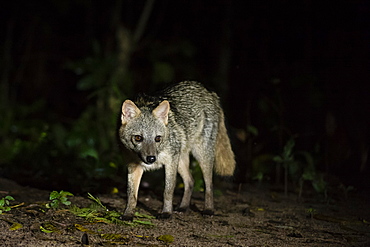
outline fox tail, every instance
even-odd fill
[[[235,168],[235,161],[234,154],[232,150],[229,138],[227,132],[224,119],[224,115],[222,111],[221,111],[217,137],[216,142],[216,148],[215,165],[214,170],[215,168],[216,173],[222,176],[232,176],[234,172]]]

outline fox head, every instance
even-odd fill
[[[167,126],[168,122],[168,116],[170,108],[169,102],[166,100],[162,101],[154,110],[151,110],[147,107],[138,108],[131,100],[124,101],[122,106],[121,123],[122,124],[119,130],[119,136],[122,143],[129,149],[137,153],[143,162],[148,165],[155,163],[159,154],[163,148],[163,144],[168,134]]]

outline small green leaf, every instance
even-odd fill
[[[53,224],[49,223],[45,223],[41,225],[40,224],[40,229],[41,231],[46,233],[50,233],[58,231],[56,227]]]
[[[65,197],[66,196],[75,196],[73,194],[67,191],[63,191],[63,189],[60,193],[61,195]]]
[[[253,135],[256,136],[258,136],[258,130],[255,126],[251,125],[247,125],[247,131]]]
[[[52,191],[50,194],[50,195],[49,199],[52,200],[57,198],[61,195],[56,191]]]
[[[140,212],[135,212],[134,216],[142,218],[152,219],[156,219],[154,218],[156,217],[148,215],[139,213]]]
[[[13,222],[14,223],[10,226],[9,230],[17,230],[23,227],[23,225],[19,223]]]
[[[157,240],[164,241],[162,242],[168,243],[172,243],[174,241],[174,237],[171,235],[162,235],[158,237],[157,236]]]
[[[277,162],[278,163],[283,163],[283,160],[281,156],[275,156],[274,158],[273,156],[273,161]]]
[[[142,225],[155,226],[155,224],[151,223],[153,222],[148,221],[134,220],[133,219],[133,223],[142,224]]]
[[[67,201],[63,202],[63,204],[68,206],[72,203],[70,201]]]
[[[107,234],[103,234],[99,235],[104,239],[109,240],[115,240],[125,238],[127,238],[122,235],[123,234],[116,234],[111,233]]]
[[[6,200],[15,200],[13,197],[8,195],[8,196],[5,197]]]
[[[315,173],[312,171],[305,171],[302,175],[302,179],[312,181],[314,179]]]
[[[97,150],[95,148],[91,147],[87,147],[87,148],[82,151],[81,150],[80,157],[82,158],[91,157],[97,160],[99,159],[99,155]]]
[[[40,226],[40,230],[43,232],[48,233],[52,233],[53,231],[45,229],[43,226]]]

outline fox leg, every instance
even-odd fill
[[[132,220],[137,202],[139,186],[140,184],[141,178],[143,174],[143,168],[138,164],[132,163],[128,165],[128,177],[127,196],[128,200],[126,209],[124,213],[123,218],[125,220]]]
[[[207,133],[211,133],[208,136],[204,135],[202,140],[199,141],[191,150],[194,157],[199,163],[202,171],[205,185],[205,204],[203,214],[208,215],[214,215],[213,188],[213,167],[215,160],[214,152],[211,148],[215,145],[212,140],[215,140],[212,135],[213,133],[212,126],[208,128]]]
[[[182,198],[181,203],[177,210],[180,211],[186,211],[189,207],[193,188],[194,184],[194,181],[189,169],[189,155],[190,154],[187,153],[183,154],[179,162],[178,172],[183,180],[184,186],[184,193]]]
[[[203,175],[205,186],[205,204],[203,214],[208,215],[213,215],[214,213],[213,184],[213,162],[207,162],[199,161],[200,165]]]
[[[176,182],[177,168],[177,162],[172,162],[165,165],[164,164],[165,172],[165,179],[164,198],[164,202],[162,211],[159,217],[163,219],[170,218],[172,214],[173,210],[173,196]]]

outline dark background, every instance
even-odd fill
[[[230,0],[210,1],[124,1],[53,0],[49,1],[14,1],[3,3],[0,12],[1,111],[0,122],[0,176],[7,177],[27,185],[50,189],[91,190],[104,190],[108,187],[124,186],[125,169],[123,165],[128,158],[116,142],[116,120],[123,100],[140,92],[150,92],[170,83],[186,80],[198,80],[221,96],[238,165],[235,183],[262,181],[282,183],[282,166],[273,161],[273,157],[284,153],[283,149],[288,140],[294,139],[295,164],[289,172],[289,179],[293,187],[309,169],[314,170],[312,181],[323,179],[327,186],[352,185],[360,189],[369,188],[369,120],[370,116],[369,83],[370,5],[366,0],[350,1],[234,1]],[[302,161],[297,157],[304,153],[306,158]]]

